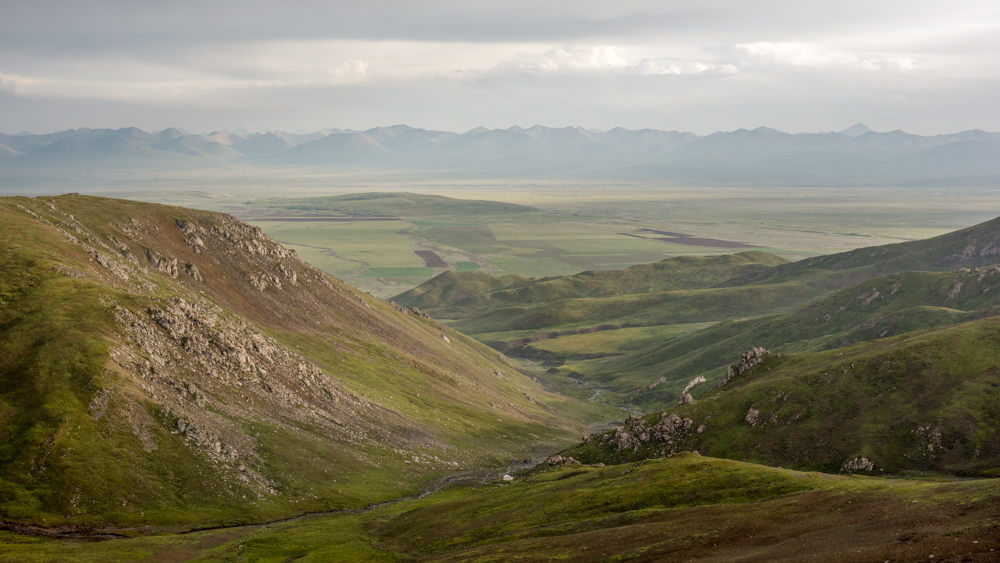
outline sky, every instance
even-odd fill
[[[152,131],[174,126],[198,133],[226,129],[309,131],[330,127],[359,129],[396,124],[461,132],[479,126],[501,129],[515,125],[651,128],[707,133],[765,126],[791,132],[841,130],[861,121],[879,132],[897,129],[919,134],[949,133],[976,128],[1000,132],[1000,3],[995,0],[822,1],[800,0],[512,1],[284,1],[173,0],[169,2],[0,0],[0,131],[41,133],[80,127],[138,127]]]

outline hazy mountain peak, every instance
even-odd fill
[[[861,135],[873,131],[869,127],[860,122],[856,124],[840,132],[840,133],[848,135],[853,137],[857,137]]]

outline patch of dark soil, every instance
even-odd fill
[[[424,260],[426,267],[437,268],[445,268],[449,265],[433,251],[425,250],[419,250],[413,252]]]

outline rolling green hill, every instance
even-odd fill
[[[450,326],[508,354],[567,364],[561,371],[586,383],[582,398],[602,389],[602,401],[656,409],[672,403],[687,381],[699,375],[717,381],[727,365],[752,346],[796,352],[830,349],[910,331],[950,325],[997,313],[1000,303],[989,288],[1000,269],[1000,218],[985,223],[931,239],[862,249],[790,263],[762,252],[746,252],[723,257],[674,258],[617,271],[592,272],[539,280],[475,277],[458,274],[443,275],[395,298],[399,302],[448,320]]]
[[[680,336],[665,343],[656,343],[627,355],[604,362],[588,376],[623,393],[638,389],[635,403],[653,407],[671,402],[690,379],[701,375],[712,382],[722,376],[726,366],[751,347],[760,346],[776,352],[804,352],[834,349],[918,330],[952,325],[1000,313],[1000,268],[993,267],[978,271],[934,272],[910,272],[887,275],[812,300],[792,312],[746,320],[722,322],[696,332]],[[644,388],[662,376],[667,380],[651,390]]]
[[[769,267],[785,263],[782,258],[761,251],[750,251],[730,255],[706,257],[683,257],[669,258],[657,263],[636,265],[623,270],[606,270],[588,271],[570,276],[536,279],[513,276],[494,277],[484,273],[465,273],[447,272],[411,290],[396,296],[394,300],[408,307],[416,306],[440,318],[451,319],[481,316],[504,309],[542,307],[571,299],[612,297],[686,289],[710,288],[729,278],[761,273]]]
[[[586,444],[563,453],[586,463],[618,463],[694,449],[706,455],[807,470],[831,472],[859,470],[851,465],[852,460],[865,466],[868,474],[895,474],[924,471],[974,476],[994,476],[1000,466],[1000,346],[1000,317],[995,316],[946,327],[912,332],[845,348],[805,354],[764,354],[759,363],[748,354],[741,361],[751,369],[729,368],[735,375],[719,389],[716,382],[697,383],[693,389],[699,400],[641,418],[633,416],[618,430],[590,437]]]
[[[128,528],[149,530],[259,521],[323,509],[358,506],[415,492],[424,482],[454,472],[530,456],[534,448],[553,448],[597,417],[595,409],[547,392],[496,352],[433,321],[358,292],[305,263],[256,229],[222,213],[73,195],[58,197],[0,198],[0,517],[4,526],[31,524],[55,529]]]
[[[573,464],[544,467],[506,483],[500,479],[459,483],[431,495],[358,514],[321,515],[267,526],[212,530],[187,534],[84,543],[0,534],[0,562],[169,561],[225,562],[316,561],[365,562],[526,561],[627,561],[646,562],[701,561],[796,562],[806,560],[827,563],[878,561],[955,561],[977,563],[994,562],[999,546],[995,508],[1000,492],[998,480],[889,479],[795,471],[681,453],[671,458],[602,467]]]

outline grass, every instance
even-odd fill
[[[334,223],[284,224],[272,221],[258,223],[271,235],[288,242],[322,249],[309,255],[320,266],[356,286],[386,297],[413,287],[419,280],[363,278],[363,267],[406,267],[413,258],[408,253],[417,247],[432,248],[451,262],[475,260],[491,272],[541,277],[572,274],[589,269],[619,269],[640,263],[656,262],[668,256],[726,255],[732,250],[686,246],[626,236],[646,228],[683,232],[694,236],[756,243],[783,257],[794,260],[863,245],[898,241],[903,237],[938,231],[895,230],[878,233],[874,227],[898,224],[899,208],[896,216],[884,215],[880,208],[863,213],[852,207],[853,216],[833,211],[833,203],[848,204],[854,196],[840,198],[816,189],[789,197],[782,191],[709,190],[695,197],[684,189],[634,192],[628,190],[609,201],[609,195],[584,187],[574,192],[577,198],[560,197],[557,191],[543,195],[514,187],[505,191],[441,192],[456,198],[422,199],[414,194],[373,195],[308,198],[265,198],[241,203],[240,216],[257,217],[262,212],[325,212],[343,205],[342,212],[359,213],[363,210],[405,216],[407,222],[391,233],[374,234],[365,248],[352,244],[352,228],[378,230],[382,222],[365,227],[353,227],[359,223]],[[545,213],[498,204],[489,211],[464,213],[466,206],[474,208],[488,199],[502,199],[531,207],[546,206]],[[825,207],[841,224],[805,211],[806,200]],[[864,194],[885,208],[896,192],[877,192]],[[802,223],[793,215],[780,216],[775,208],[807,213],[817,224]],[[750,209],[759,214],[757,221],[750,221]],[[719,214],[737,220],[717,221]],[[330,240],[330,236],[343,234],[343,240]],[[336,259],[324,257],[330,252],[336,253]],[[405,203],[406,199],[418,201],[417,205]],[[215,198],[210,205],[220,205]],[[707,214],[714,207],[716,215]]]
[[[93,544],[45,542],[22,543],[21,536],[0,536],[4,551],[0,561],[112,561],[165,560],[209,562],[238,560],[257,563],[277,561],[547,561],[567,559],[582,561],[647,561],[726,560],[738,556],[748,561],[798,561],[804,552],[820,562],[937,559],[987,561],[1000,546],[992,507],[1000,492],[997,481],[895,480],[807,473],[685,454],[671,458],[604,467],[568,466],[531,472],[508,484],[498,480],[456,484],[422,499],[390,505],[361,514],[319,516],[260,528],[239,528],[177,536],[146,537]]]
[[[594,332],[582,334],[571,334],[533,342],[528,345],[532,349],[548,351],[561,358],[567,358],[585,351],[589,354],[598,354],[611,355],[644,348],[709,327],[714,323],[691,323],[687,324],[627,328]]]
[[[458,261],[456,264],[456,272],[471,272],[480,269],[480,265],[478,263],[470,261]]]
[[[747,375],[738,377],[718,391],[709,383],[694,388],[697,403],[671,409],[680,416],[692,419],[692,428],[706,425],[702,432],[689,432],[669,445],[653,441],[620,451],[597,440],[567,452],[585,462],[617,463],[658,456],[672,449],[693,449],[709,455],[796,468],[837,473],[845,462],[861,455],[873,461],[876,474],[902,474],[918,470],[972,476],[994,476],[1000,457],[1000,444],[995,433],[1000,426],[996,365],[1000,365],[1000,349],[991,344],[1000,336],[1000,316],[903,335],[832,351],[770,358]],[[659,422],[660,413],[646,417],[649,425]],[[756,422],[746,420],[751,408],[756,411]]]
[[[549,393],[485,346],[430,320],[400,313],[387,303],[364,296],[332,279],[327,287],[300,261],[240,252],[222,236],[203,234],[206,245],[193,252],[174,220],[199,221],[211,228],[217,215],[176,208],[77,196],[0,202],[0,377],[0,515],[5,521],[40,525],[99,526],[161,530],[253,522],[319,510],[360,506],[415,493],[427,482],[458,470],[504,463],[560,448],[589,424],[608,416],[606,409]],[[237,374],[236,363],[214,368],[191,362],[185,340],[140,347],[128,339],[114,316],[117,304],[150,322],[149,332],[160,334],[148,311],[174,297],[218,305],[220,318],[240,318],[271,336],[276,344],[271,356],[297,355],[319,367],[345,394],[344,401],[364,400],[368,406],[354,411],[317,405],[317,393],[290,391],[295,401],[278,404],[252,377]],[[140,242],[159,254],[197,263],[207,281],[199,282],[183,274],[177,279],[137,268],[127,281],[110,275],[84,249],[15,206],[19,204],[104,251],[108,240],[129,241],[136,255],[143,256]],[[179,432],[178,420],[190,417],[213,432],[220,444],[234,444],[241,455],[236,462],[217,459]],[[299,282],[265,292],[251,285],[249,278],[265,271],[276,278],[283,272],[277,264],[299,270]],[[262,493],[243,474],[242,464],[262,476],[271,492]],[[149,373],[120,358],[122,351],[152,362]],[[270,373],[275,387],[292,373],[278,368]],[[103,392],[109,397],[106,411],[97,411],[94,402]],[[209,332],[206,338],[244,338],[243,334]],[[128,233],[120,227],[122,216],[137,218]],[[192,402],[195,384],[205,402]]]
[[[583,272],[575,275],[489,284],[455,275],[439,277],[396,297],[397,301],[451,320],[449,325],[507,352],[558,360],[573,362],[562,371],[581,374],[596,387],[612,393],[641,408],[659,408],[670,404],[687,381],[699,375],[717,381],[726,366],[750,347],[763,346],[791,353],[830,349],[916,330],[955,324],[1000,311],[997,293],[989,293],[993,273],[974,271],[940,272],[961,266],[989,268],[995,260],[987,250],[994,245],[999,219],[970,228],[929,239],[810,258],[792,263],[760,251],[701,258],[678,257],[616,271]],[[624,358],[586,362],[582,360],[623,352],[600,344],[605,337],[575,335],[624,328],[666,326],[716,321],[718,325],[674,339],[631,346]],[[669,380],[653,392],[642,391],[663,376]],[[970,256],[966,248],[979,248],[984,254]]]
[[[604,364],[598,371],[605,377],[632,375],[651,382],[664,373],[672,374],[671,381],[657,393],[674,393],[689,380],[699,375],[719,374],[717,368],[733,363],[744,351],[760,345],[776,352],[804,352],[833,349],[923,329],[947,326],[973,320],[1000,310],[1000,295],[986,290],[999,276],[979,278],[979,272],[907,272],[887,276],[819,297],[788,313],[742,321],[725,322],[668,343],[659,343],[637,352],[632,357]],[[963,283],[966,289],[951,299],[947,296],[957,283]],[[873,290],[881,290],[878,297],[865,305]]]

